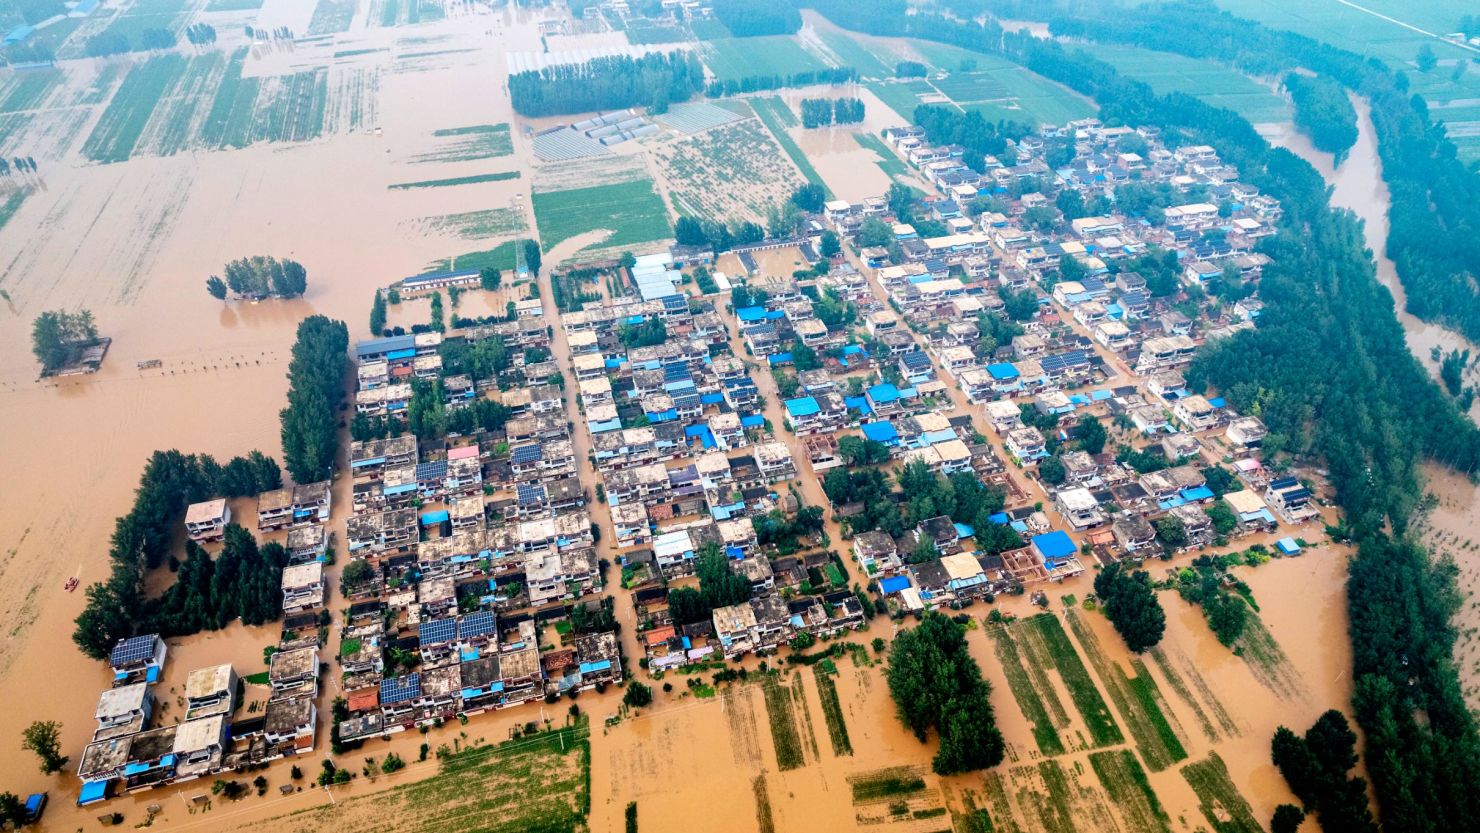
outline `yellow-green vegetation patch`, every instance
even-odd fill
[[[889,799],[895,799],[913,796],[924,792],[927,788],[921,768],[908,766],[900,766],[876,770],[848,777],[853,804],[864,804]]]
[[[415,155],[411,161],[419,163],[428,162],[459,162],[506,156],[512,154],[513,148],[510,126],[506,123],[484,124],[435,130],[432,134],[435,141],[435,149]]]
[[[534,191],[531,200],[542,245],[547,251],[562,241],[595,230],[610,230],[612,234],[599,244],[604,247],[627,246],[666,239],[672,235],[667,209],[650,179],[643,179],[614,184],[549,192]]]
[[[1091,753],[1089,760],[1098,780],[1118,810],[1127,833],[1170,833],[1169,818],[1156,795],[1143,768],[1128,748]]]
[[[989,629],[1009,688],[1023,715],[1033,727],[1033,737],[1040,751],[1046,755],[1057,755],[1065,752],[1065,746],[1057,730],[1068,726],[1067,714],[1054,689],[1041,668],[1035,665],[1032,674],[1024,663],[1015,639],[1004,625]]]
[[[804,743],[804,749],[809,752],[811,759],[815,761],[821,758],[809,706],[805,697],[805,693],[801,671],[797,670],[793,675],[789,689],[798,719],[798,728]]]
[[[717,81],[723,82],[758,76],[785,76],[824,69],[826,65],[817,57],[806,50],[791,36],[776,35],[753,37],[720,39],[705,41],[701,51],[702,58]]]
[[[989,833],[1022,833],[1022,828],[1017,822],[1012,812],[1010,800],[1007,793],[1007,779],[999,769],[988,772],[984,777],[984,794],[987,806],[985,809],[988,823],[984,829]],[[982,819],[978,818],[978,824]]]
[[[311,36],[340,33],[348,30],[358,5],[356,0],[317,0],[306,35]]]
[[[679,214],[730,221],[764,221],[770,209],[786,200],[803,181],[789,166],[777,163],[778,149],[765,128],[756,119],[746,119],[653,147],[653,157],[669,186],[669,195]]]
[[[805,762],[801,736],[798,730],[793,708],[793,701],[789,691],[781,683],[777,674],[767,674],[762,684],[762,688],[778,769],[784,771],[801,767]]]
[[[1119,664],[1106,657],[1094,633],[1075,610],[1067,610],[1065,614],[1071,629],[1128,727],[1148,766],[1153,771],[1160,771],[1188,756],[1178,731],[1169,718],[1166,703],[1149,671],[1141,661],[1133,660],[1130,665],[1137,676],[1129,677]]]
[[[1253,814],[1251,807],[1232,782],[1225,764],[1216,753],[1211,753],[1207,760],[1187,764],[1181,768],[1182,775],[1198,796],[1200,810],[1215,833],[1262,833],[1263,828]]]
[[[501,181],[519,178],[521,172],[515,171],[508,172],[498,172],[450,178],[397,183],[386,186],[392,190],[399,190],[440,187],[445,187]]]
[[[841,702],[833,676],[836,672],[829,673],[819,665],[813,666],[813,675],[817,686],[831,746],[835,755],[852,755],[853,753]]]
[[[764,774],[755,777],[752,783],[752,790],[756,806],[756,813],[757,823],[760,833],[775,833],[775,825]]]
[[[1179,652],[1174,655],[1168,653],[1164,646],[1158,646],[1151,651],[1152,658],[1174,692],[1195,714],[1206,737],[1211,741],[1238,736],[1241,732],[1237,724],[1192,662]]]
[[[878,157],[877,165],[889,177],[894,178],[908,175],[908,169],[903,161],[878,137],[866,132],[858,132],[853,134],[855,139],[860,146],[873,152]]]
[[[1024,625],[1029,652],[1035,665],[1052,664],[1065,684],[1095,746],[1107,746],[1123,742],[1124,738],[1108,707],[1056,616],[1049,612],[1030,618]]]
[[[1248,616],[1242,632],[1234,646],[1234,651],[1246,664],[1257,679],[1266,687],[1283,699],[1297,699],[1303,695],[1304,686],[1299,674],[1272,635],[1257,615],[1251,612]]]
[[[439,259],[428,264],[420,274],[435,274],[453,271],[478,270],[488,266],[504,271],[514,270],[517,266],[517,258],[516,241],[507,241],[492,249],[466,253]]]
[[[367,794],[339,798],[333,803],[293,815],[290,830],[333,830],[337,833],[379,833],[389,828],[406,833],[570,833],[586,830],[590,799],[590,748],[585,720],[574,726],[508,741],[496,746],[474,746],[444,755],[436,776]],[[282,830],[284,819],[271,819],[249,827],[264,830]]]
[[[468,240],[480,240],[520,233],[527,230],[521,212],[505,208],[472,211],[421,218],[415,224],[422,232],[437,233],[451,233]]]

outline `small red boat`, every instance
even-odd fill
[[[75,590],[79,583],[79,578],[75,576],[68,579],[63,588],[68,592],[71,592]]]

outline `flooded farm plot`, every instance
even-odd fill
[[[780,149],[757,119],[747,119],[668,142],[654,144],[651,152],[673,205],[682,214],[733,221],[764,221],[772,208],[785,201],[804,180],[789,167],[776,164]]]

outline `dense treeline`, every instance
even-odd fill
[[[250,531],[234,523],[227,526],[222,551],[213,559],[204,549],[192,542],[187,542],[185,560],[181,563],[175,583],[152,606],[149,629],[167,637],[221,629],[237,618],[247,625],[259,625],[279,619],[282,607],[281,575],[288,559],[286,550],[280,543],[270,542],[259,548]]]
[[[804,99],[799,103],[803,127],[810,128],[829,126],[835,124],[851,124],[863,122],[865,114],[864,102],[857,98],[823,98],[819,99]]]
[[[88,657],[104,659],[117,641],[139,633],[161,632],[167,635],[183,635],[204,628],[216,629],[248,608],[254,618],[261,607],[254,602],[244,608],[238,603],[252,594],[232,596],[233,604],[218,609],[212,600],[227,600],[228,589],[201,598],[195,590],[170,588],[160,600],[147,599],[144,588],[146,572],[163,564],[189,504],[221,495],[236,496],[280,487],[281,481],[276,462],[257,451],[221,466],[209,455],[187,455],[175,450],[155,452],[143,470],[131,512],[117,519],[110,545],[111,574],[107,580],[87,587],[87,605],[76,621],[73,640]],[[274,607],[280,606],[276,592],[280,581],[281,559],[273,545],[249,552],[239,540],[234,546],[233,565],[221,576],[227,581],[265,585],[269,578],[258,573],[273,573]],[[204,567],[198,564],[191,568],[193,581]]]
[[[1284,87],[1290,94],[1295,107],[1294,120],[1297,126],[1310,137],[1314,146],[1335,156],[1335,164],[1339,165],[1358,138],[1357,115],[1344,87],[1338,82],[1326,76],[1312,76],[1291,72],[1284,78]]]
[[[331,475],[337,449],[338,427],[337,412],[344,398],[343,380],[348,348],[348,333],[345,323],[315,314],[300,322],[289,368],[288,406],[280,412],[282,442],[286,467],[296,482],[305,483],[328,479]]]
[[[838,85],[856,81],[858,76],[856,68],[843,66],[783,75],[765,75],[747,76],[737,79],[714,80],[704,91],[708,97],[713,98],[786,88],[803,87],[824,84]]]
[[[713,5],[713,14],[735,37],[744,37],[766,35],[790,35],[801,29],[802,20],[799,11],[788,0],[716,0]]]
[[[1019,140],[1030,132],[1027,126],[1012,122],[1002,121],[990,123],[976,110],[963,112],[955,108],[936,105],[919,105],[913,113],[913,121],[925,131],[927,139],[933,144],[957,144],[964,148],[962,162],[977,173],[985,172],[985,157],[989,155],[996,157],[1005,165],[1014,164],[1015,158],[1006,140]]]
[[[887,676],[890,692],[901,720],[921,741],[925,741],[932,727],[939,733],[940,747],[931,765],[936,773],[946,775],[990,767],[1003,761],[1005,746],[989,701],[990,689],[966,644],[963,628],[937,611],[926,614],[921,624],[896,636],[890,649]]]
[[[1321,716],[1302,738],[1284,726],[1278,728],[1271,742],[1272,759],[1305,809],[1315,814],[1323,830],[1344,833],[1377,833],[1378,829],[1368,807],[1366,781],[1359,777],[1349,777],[1348,772],[1358,763],[1355,751],[1356,736],[1341,711],[1329,710]]]
[[[1097,100],[1107,122],[1162,127],[1169,141],[1209,143],[1248,180],[1280,200],[1285,210],[1279,234],[1263,245],[1274,260],[1260,279],[1264,310],[1257,328],[1217,342],[1189,370],[1190,381],[1217,385],[1238,410],[1261,416],[1272,430],[1288,435],[1291,450],[1323,458],[1355,539],[1362,542],[1348,582],[1358,719],[1367,736],[1367,761],[1385,830],[1427,832],[1480,830],[1480,749],[1472,716],[1464,709],[1450,651],[1453,639],[1447,616],[1455,598],[1452,576],[1417,545],[1386,537],[1403,531],[1421,493],[1414,465],[1426,457],[1472,473],[1480,462],[1480,435],[1410,355],[1391,309],[1391,296],[1378,284],[1355,217],[1331,210],[1321,175],[1293,153],[1269,147],[1245,119],[1182,94],[1158,95],[1082,50],[985,25],[927,15],[906,16],[899,0],[811,0],[808,4],[846,28],[882,35],[908,35],[1001,54]],[[1431,287],[1453,314],[1480,317],[1480,303],[1457,296],[1454,281],[1421,277],[1413,268],[1480,257],[1480,246],[1463,253],[1456,223],[1470,211],[1480,211],[1474,178],[1450,155],[1444,158],[1442,132],[1430,130],[1383,67],[1347,60],[1336,50],[1218,13],[1210,7],[1181,5],[1116,11],[1116,17],[1076,23],[1072,34],[1100,37],[1125,27],[1132,43],[1142,15],[1157,14],[1156,38],[1140,45],[1182,53],[1206,46],[1200,57],[1247,51],[1276,73],[1290,60],[1358,86],[1370,98],[1395,207],[1389,249],[1413,286]],[[1432,257],[1408,248],[1431,241]],[[1272,42],[1285,48],[1270,53],[1258,47]],[[1447,277],[1458,272],[1436,268],[1431,274]],[[1431,212],[1418,197],[1435,201]]]
[[[699,581],[699,588],[683,587],[670,590],[668,600],[670,612],[675,623],[684,625],[708,619],[714,609],[749,601],[753,586],[748,578],[731,570],[727,558],[718,545],[712,542],[699,549],[695,559],[695,574]]]
[[[645,106],[656,112],[664,111],[670,103],[685,101],[704,88],[704,71],[698,57],[691,52],[674,51],[667,53],[651,53],[635,58],[628,56],[597,57],[580,64],[565,64],[512,74],[509,79],[509,90],[514,109],[522,115],[538,117]]]
[[[1143,570],[1133,572],[1116,563],[1101,571],[1094,579],[1095,592],[1105,609],[1106,614],[1131,651],[1141,653],[1157,645],[1164,634],[1166,617],[1151,583],[1149,574]]]
[[[1408,311],[1425,320],[1442,322],[1480,340],[1480,247],[1474,244],[1476,229],[1480,229],[1480,177],[1464,165],[1440,124],[1433,123],[1423,96],[1410,94],[1408,77],[1377,61],[1289,32],[1272,30],[1199,3],[1179,3],[1097,18],[1078,17],[1051,20],[1054,34],[1120,42],[1197,57],[1226,61],[1254,74],[1279,74],[1301,66],[1329,77],[1367,97],[1392,203],[1387,248],[1406,289]]]

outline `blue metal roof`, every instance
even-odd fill
[[[766,311],[764,307],[758,306],[752,306],[736,309],[737,318],[742,322],[752,322],[761,321],[766,319]]]
[[[457,621],[451,617],[424,621],[419,624],[418,633],[419,643],[424,646],[450,643],[455,640],[457,633]]]
[[[1018,378],[1020,374],[1017,368],[1011,363],[995,363],[987,366],[987,372],[995,379],[1002,380]]]
[[[1061,530],[1054,531],[1032,537],[1032,544],[1046,561],[1055,561],[1073,556],[1078,549],[1068,534]]]
[[[424,526],[432,526],[449,521],[450,517],[448,510],[445,509],[426,512],[421,515],[421,524]]]
[[[764,425],[765,417],[759,414],[753,414],[741,418],[741,423],[743,427],[759,427]]]
[[[864,423],[861,428],[864,435],[867,439],[886,444],[892,444],[898,441],[899,435],[892,423],[887,421]]]
[[[414,699],[420,695],[420,674],[414,672],[401,677],[390,679],[382,680],[380,688],[380,704],[385,705],[392,705]]]
[[[403,335],[356,342],[356,355],[358,359],[392,352],[397,350],[410,349],[415,350],[415,337],[411,335]]]
[[[868,388],[866,392],[868,397],[876,403],[885,403],[897,401],[900,395],[899,391],[894,385],[886,383],[881,383]]]
[[[794,417],[807,416],[815,414],[820,412],[820,407],[815,398],[810,396],[785,401],[785,405],[789,414]]]
[[[844,397],[845,407],[849,409],[858,411],[865,416],[872,413],[872,409],[868,402],[867,398],[863,396],[857,397]]]

